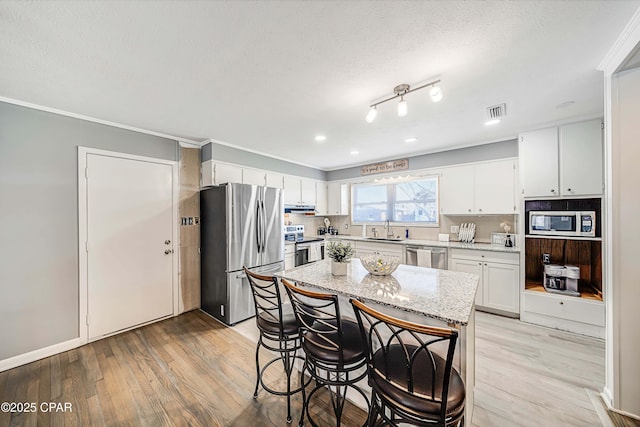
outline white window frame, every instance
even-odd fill
[[[369,225],[376,226],[385,225],[387,221],[374,221],[368,222],[356,221],[355,216],[355,192],[357,188],[368,186],[378,186],[392,184],[400,184],[406,182],[433,179],[436,181],[436,223],[410,222],[397,222],[390,219],[389,223],[391,227],[398,226],[413,227],[436,228],[440,228],[440,217],[439,213],[440,205],[440,180],[439,174],[430,174],[428,175],[413,176],[398,178],[383,178],[370,181],[354,183],[351,185],[350,216],[352,225]]]

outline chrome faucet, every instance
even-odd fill
[[[387,230],[386,235],[387,238],[395,236],[393,234],[392,228],[390,225],[390,221],[387,219],[385,222],[385,229]]]

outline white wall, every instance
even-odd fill
[[[640,191],[638,187],[640,180],[640,116],[640,68],[612,75],[611,117],[612,133],[611,160],[612,188],[612,210],[609,215],[612,222],[612,281],[610,285],[612,299],[610,304],[613,333],[610,337],[613,350],[613,365],[615,382],[613,393],[615,408],[627,413],[640,415],[640,333],[637,329],[640,325],[640,263],[638,262],[640,238],[640,228],[637,223],[640,218]]]

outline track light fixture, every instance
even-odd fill
[[[394,96],[388,98],[370,105],[370,109],[366,117],[366,121],[371,124],[375,119],[377,115],[377,106],[381,104],[400,97],[400,101],[397,108],[398,117],[405,117],[408,113],[408,108],[407,103],[404,99],[404,96],[410,93],[431,86],[430,95],[433,102],[437,102],[441,100],[443,95],[441,89],[438,85],[441,80],[436,80],[413,89],[407,84],[401,84],[395,87],[393,91],[394,92]]]

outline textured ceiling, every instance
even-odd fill
[[[603,115],[603,75],[595,69],[638,7],[639,1],[484,1],[480,2],[436,1],[341,1],[83,2],[28,2],[0,1],[0,96],[158,132],[198,140],[209,139],[323,169],[334,169],[358,164],[514,138],[520,131],[569,120],[598,117]],[[393,87],[401,83],[416,84],[440,77],[445,98],[439,103],[430,102],[427,89],[407,95],[409,116],[397,118],[395,100],[381,105],[377,120],[370,125],[364,120],[369,104],[391,95]],[[508,115],[499,125],[485,127],[485,107],[506,101]],[[323,144],[313,141],[318,132],[328,136]],[[408,137],[419,138],[415,143],[403,142]]]

